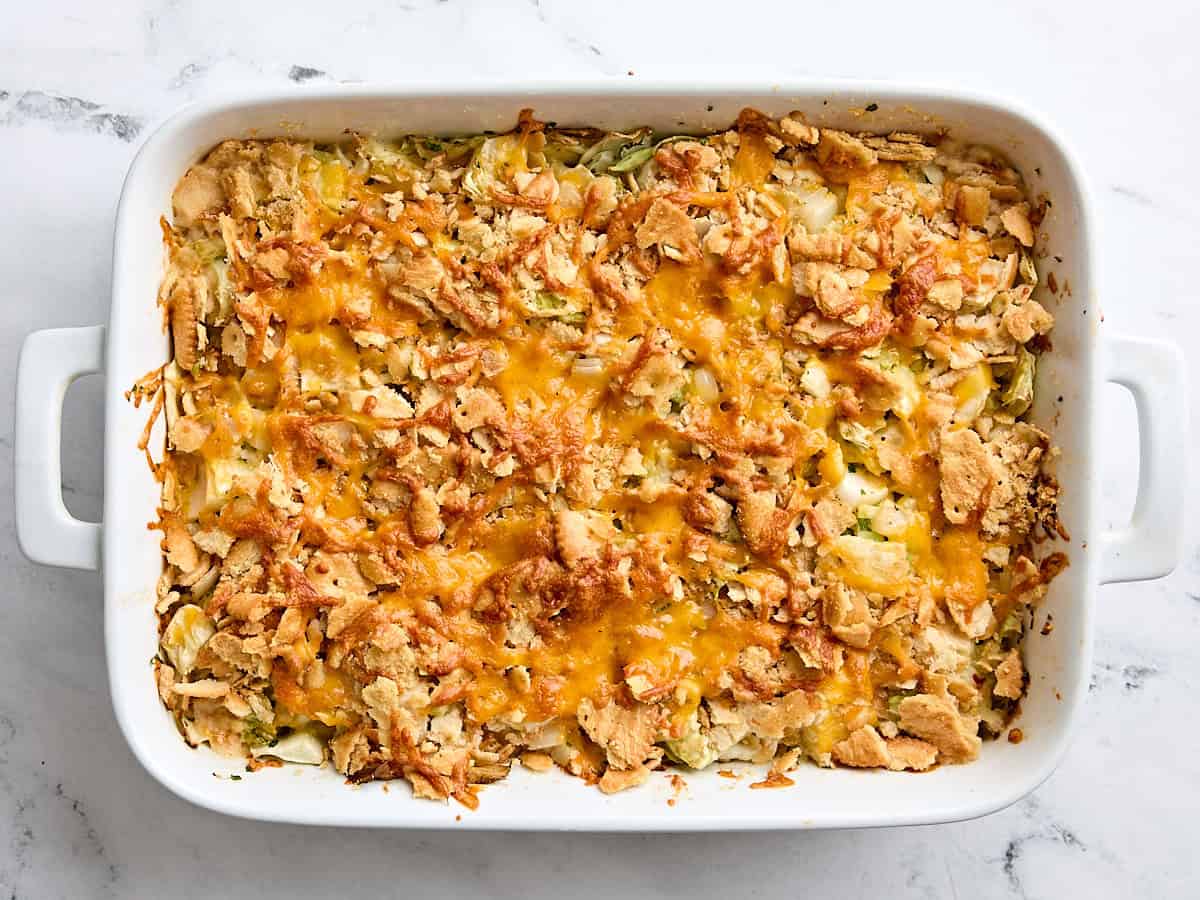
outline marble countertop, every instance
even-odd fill
[[[0,29],[0,193],[7,211],[0,225],[0,371],[14,372],[20,341],[31,329],[102,322],[107,317],[112,221],[124,171],[154,122],[186,101],[225,90],[317,81],[373,81],[666,76],[796,78],[819,76],[887,78],[999,91],[1040,109],[1078,150],[1094,190],[1106,276],[1101,299],[1109,329],[1177,339],[1200,330],[1194,262],[1200,235],[1200,192],[1191,140],[1200,141],[1196,96],[1200,11],[1181,0],[1144,0],[1114,21],[1084,0],[1025,0],[967,15],[958,3],[827,5],[823,12],[784,2],[684,3],[606,2],[443,0],[316,2],[221,4],[181,0],[9,4]],[[935,827],[835,833],[655,837],[397,833],[300,828],[237,821],[191,807],[151,780],[131,756],[112,717],[105,670],[100,583],[95,575],[39,568],[20,556],[12,514],[12,391],[0,392],[0,557],[6,587],[0,643],[0,884],[4,897],[248,896],[323,897],[348,888],[368,897],[419,883],[421,896],[777,896],[819,891],[833,896],[942,897],[1180,897],[1200,895],[1193,821],[1200,804],[1195,693],[1200,687],[1200,531],[1189,521],[1183,562],[1173,576],[1157,582],[1102,588],[1097,599],[1096,665],[1085,720],[1059,771],[1030,798],[983,820]],[[101,500],[99,383],[89,378],[68,395],[64,496],[74,513],[97,519]],[[1136,454],[1131,401],[1112,387],[1103,395],[1109,434],[1102,450],[1107,519],[1120,523],[1132,506]]]

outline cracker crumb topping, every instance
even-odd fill
[[[154,684],[188,742],[264,763],[329,764],[353,782],[406,778],[417,797],[477,805],[479,787],[506,777],[516,759],[533,773],[558,767],[611,793],[637,787],[665,765],[698,768],[738,759],[772,766],[761,787],[785,786],[799,763],[916,771],[977,758],[982,739],[1006,732],[1028,682],[1020,650],[1030,614],[1066,558],[1039,546],[1061,535],[1050,436],[1029,422],[1038,356],[1055,321],[1037,287],[1038,218],[1019,175],[995,152],[933,135],[849,133],[746,111],[728,131],[702,136],[548,128],[525,111],[513,132],[479,136],[224,141],[177,183],[160,298],[171,334],[172,361],[133,389],[167,419],[160,519],[164,565],[157,601],[161,639]]]

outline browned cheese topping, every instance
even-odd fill
[[[476,786],[503,778],[518,757],[534,772],[558,766],[611,792],[643,783],[655,768],[741,760],[774,764],[772,785],[799,762],[909,770],[968,761],[1009,722],[1026,687],[1021,648],[1028,615],[1065,559],[1032,547],[1059,532],[1049,436],[1025,420],[1052,316],[1035,298],[1038,213],[1015,170],[991,150],[908,134],[856,135],[746,111],[731,130],[702,137],[549,129],[525,114],[513,133],[484,137],[222,142],[176,186],[162,292],[175,358],[135,388],[166,411],[161,521],[164,554],[157,687],[187,740],[261,764],[329,762],[352,781],[406,777],[417,796],[476,804]]]

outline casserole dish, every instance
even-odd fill
[[[17,472],[19,533],[26,552],[37,561],[104,569],[111,688],[118,719],[136,755],[161,782],[196,803],[234,814],[282,821],[383,826],[645,830],[860,826],[937,822],[979,815],[1012,802],[1043,780],[1061,756],[1086,690],[1090,656],[1090,604],[1097,582],[1156,577],[1170,570],[1176,557],[1180,499],[1166,454],[1183,439],[1182,361],[1169,345],[1100,337],[1085,192],[1067,152],[1033,119],[991,101],[883,86],[816,84],[772,91],[730,88],[588,88],[550,92],[387,91],[350,88],[211,105],[186,111],[163,126],[142,149],[126,183],[117,223],[112,316],[106,339],[101,329],[72,329],[35,333],[25,344],[19,374]],[[169,211],[171,189],[183,171],[221,138],[286,134],[330,141],[346,130],[443,134],[507,129],[523,106],[558,124],[704,131],[727,126],[746,105],[776,116],[799,109],[812,124],[861,130],[948,131],[956,137],[997,147],[1024,173],[1032,194],[1052,198],[1043,227],[1060,293],[1042,298],[1058,319],[1053,350],[1042,367],[1034,421],[1046,426],[1063,452],[1061,515],[1073,537],[1067,549],[1072,566],[1055,581],[1042,610],[1053,615],[1056,628],[1029,640],[1026,653],[1032,681],[1020,721],[1024,742],[989,745],[977,765],[942,768],[921,777],[808,768],[797,771],[795,790],[756,791],[712,773],[691,775],[677,800],[669,778],[657,778],[640,791],[609,797],[560,783],[561,773],[535,778],[525,772],[487,791],[478,812],[408,802],[373,785],[351,790],[331,770],[270,769],[233,781],[242,764],[186,747],[158,702],[146,664],[157,642],[152,606],[161,559],[157,535],[146,529],[158,500],[158,487],[136,451],[146,415],[125,402],[124,390],[166,358],[166,338],[151,307],[161,273],[159,219]],[[58,418],[64,387],[74,375],[104,369],[107,381],[105,529],[73,521],[62,506],[57,473]],[[1138,504],[1131,526],[1115,534],[1098,534],[1092,500],[1096,393],[1105,378],[1133,390],[1142,429]],[[555,803],[562,791],[574,791],[571,804]]]

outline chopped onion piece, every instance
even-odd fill
[[[837,495],[846,505],[855,510],[866,505],[874,506],[885,500],[889,494],[888,486],[883,480],[868,473],[851,471],[846,474],[837,487]]]
[[[830,396],[832,385],[825,367],[820,361],[814,358],[807,362],[800,380],[800,386],[808,393],[818,399],[824,399]]]
[[[931,163],[921,166],[922,172],[930,183],[939,187],[945,182],[945,172],[941,167]]]
[[[572,372],[576,375],[596,375],[602,373],[604,369],[604,361],[597,357],[588,357],[582,356],[575,359],[572,366]]]
[[[797,202],[794,211],[794,218],[810,232],[821,232],[832,222],[838,211],[838,201],[836,196],[826,188],[802,185],[793,192]]]
[[[720,387],[713,373],[706,367],[699,367],[694,372],[694,382],[697,395],[701,401],[708,403],[716,401],[720,395]]]
[[[187,675],[194,667],[198,653],[202,646],[212,637],[216,630],[213,622],[200,607],[193,604],[187,604],[178,609],[163,632],[162,645],[169,660],[180,675]]]
[[[286,762],[308,765],[321,765],[324,761],[324,746],[316,736],[306,731],[296,731],[280,739],[272,745],[255,746],[249,751],[256,759],[265,756],[277,758]]]
[[[892,501],[888,500],[880,503],[871,518],[871,526],[874,531],[889,538],[899,539],[904,536],[911,523],[909,515]]]

